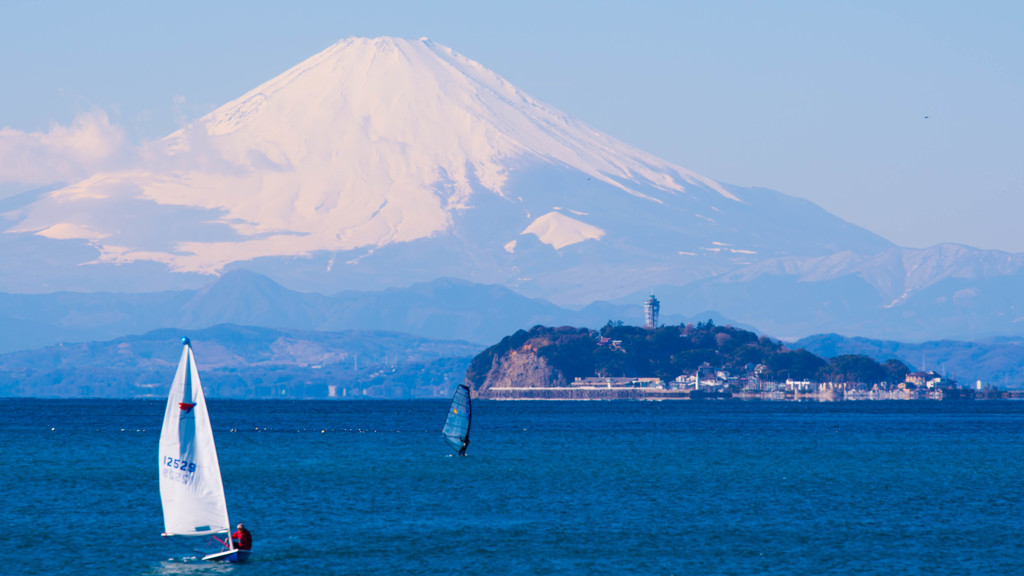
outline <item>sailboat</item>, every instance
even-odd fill
[[[184,347],[169,395],[160,438],[159,451],[160,488],[165,528],[163,536],[211,536],[223,545],[224,550],[204,556],[202,560],[213,561],[245,562],[251,551],[238,549],[231,538],[230,525],[220,469],[206,403],[189,338],[181,338]],[[219,538],[217,534],[224,534],[224,539]]]
[[[445,442],[461,456],[464,456],[469,443],[470,426],[472,414],[469,388],[464,384],[460,384],[455,390],[445,424],[442,433]]]

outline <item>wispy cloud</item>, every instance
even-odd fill
[[[134,160],[136,154],[122,128],[111,124],[106,113],[99,109],[79,115],[70,126],[52,124],[47,132],[27,132],[5,127],[0,129],[0,183],[45,184],[80,180],[100,171],[122,167]]]

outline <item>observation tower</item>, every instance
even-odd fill
[[[644,327],[648,329],[653,329],[657,327],[658,323],[658,317],[660,309],[660,303],[653,293],[651,295],[644,304],[645,323]]]

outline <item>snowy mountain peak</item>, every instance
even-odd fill
[[[664,202],[634,184],[639,180],[669,194],[685,193],[689,184],[714,189],[726,200],[738,199],[716,183],[630,147],[534,99],[474,61],[424,38],[418,41],[382,37],[345,39],[164,139],[144,169],[92,179],[49,196],[15,230],[54,237],[87,239],[101,249],[101,261],[157,260],[180,270],[214,272],[230,262],[264,256],[306,255],[319,250],[340,251],[412,241],[449,231],[456,215],[469,206],[475,193],[492,193],[504,198],[510,171],[530,164],[545,163],[575,170],[648,202]],[[86,200],[146,201],[209,211],[202,227],[207,229],[156,251],[130,230],[120,230],[95,210],[65,209]]]
[[[8,216],[8,231],[56,242],[79,241],[98,250],[97,263],[156,263],[175,272],[217,273],[233,263],[303,258],[337,282],[363,281],[378,286],[401,280],[429,280],[439,274],[517,285],[530,283],[563,285],[563,267],[590,261],[603,272],[575,272],[575,281],[589,284],[623,262],[638,270],[646,266],[667,278],[702,276],[731,258],[745,263],[753,255],[825,251],[833,240],[814,239],[794,248],[784,228],[817,207],[779,202],[724,185],[631,147],[531,97],[480,64],[428,39],[348,38],[337,43],[143,150],[140,167],[102,174],[48,194]],[[712,241],[727,242],[732,250],[711,252],[702,248]],[[786,215],[771,216],[771,206],[781,206]],[[653,278],[635,278],[649,286]],[[833,237],[836,227],[823,227]]]

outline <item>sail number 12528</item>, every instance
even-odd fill
[[[196,469],[196,464],[179,459],[174,459],[167,455],[164,462],[165,465],[174,469],[189,473],[194,473]]]

